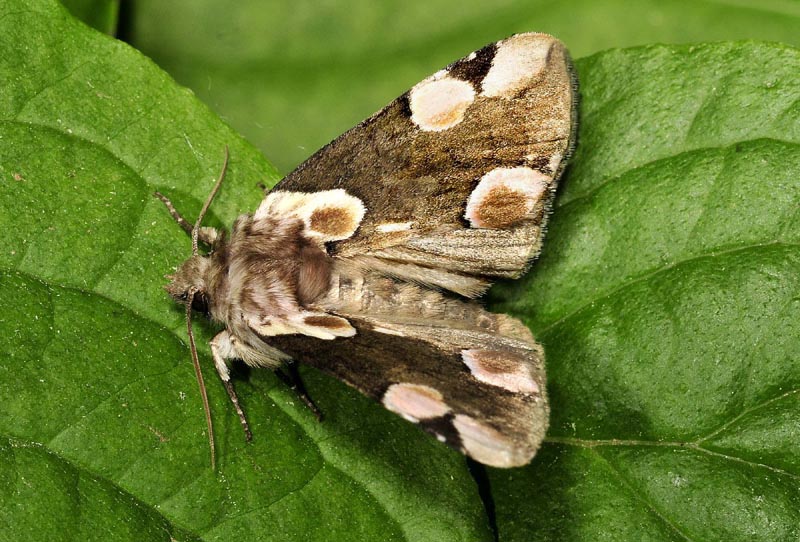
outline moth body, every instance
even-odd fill
[[[548,417],[543,351],[524,324],[506,315],[489,313],[476,300],[495,279],[520,277],[539,250],[558,180],[574,145],[576,122],[576,82],[564,45],[546,34],[519,34],[481,49],[429,77],[376,114],[323,148],[279,183],[252,214],[239,216],[229,234],[196,224],[191,234],[212,249],[205,255],[194,254],[178,269],[167,289],[176,300],[208,314],[225,329],[210,342],[215,366],[246,428],[246,421],[230,381],[227,360],[239,358],[249,365],[279,370],[289,359],[309,364],[345,381],[454,448],[485,464],[501,467],[521,466],[531,460],[546,433]],[[188,231],[186,222],[161,195],[176,220]]]

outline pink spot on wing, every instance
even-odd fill
[[[514,392],[529,393],[537,393],[541,390],[531,373],[529,365],[524,356],[514,352],[481,349],[462,350],[462,360],[476,379],[482,382]]]
[[[451,409],[444,401],[442,395],[435,389],[424,385],[404,383],[398,383],[389,387],[383,398],[383,404],[388,409],[415,423],[421,420],[440,417],[448,413]]]

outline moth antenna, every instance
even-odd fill
[[[211,464],[212,470],[215,470],[216,463],[215,444],[212,421],[209,403],[200,364],[192,329],[192,306],[193,300],[196,290],[193,288],[189,290],[186,303],[186,319],[187,329],[192,360],[197,380],[199,386],[207,424],[208,436],[211,458]]]
[[[192,255],[198,255],[198,239],[202,221],[210,206],[210,205],[219,189],[224,178],[227,170],[229,159],[229,150],[227,145],[225,145],[224,152],[224,161],[221,171],[217,180],[202,208],[193,228],[191,233],[192,237]]]

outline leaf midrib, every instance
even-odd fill
[[[591,449],[592,453],[601,461],[602,461],[613,475],[616,476],[629,492],[651,512],[657,519],[682,538],[690,542],[693,540],[680,530],[679,527],[664,514],[649,500],[631,483],[631,480],[622,473],[605,457],[595,449]]]
[[[762,468],[793,479],[800,482],[800,475],[763,463],[754,462],[735,455],[722,453],[705,448],[694,442],[666,441],[624,440],[613,439],[605,440],[587,440],[564,437],[547,437],[543,442],[547,444],[572,446],[587,449],[610,447],[655,447],[672,448],[695,451],[727,460],[748,465],[752,467]]]
[[[664,441],[629,439],[583,439],[579,438],[550,436],[546,437],[544,442],[550,444],[574,446],[588,449],[604,447],[659,447],[689,449],[733,461],[768,470],[791,478],[800,481],[800,475],[768,464],[755,462],[733,454],[723,453],[703,447],[702,443],[708,441],[728,428],[745,416],[768,406],[775,402],[796,394],[800,394],[800,388],[796,388],[765,400],[744,410],[704,436],[691,441]]]

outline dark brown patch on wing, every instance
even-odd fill
[[[332,237],[340,237],[350,232],[353,228],[354,219],[353,215],[349,210],[339,207],[322,207],[313,211],[310,220],[311,229]]]
[[[524,194],[504,186],[496,186],[489,191],[481,202],[477,210],[477,216],[482,227],[499,229],[511,226],[523,219],[527,213],[527,202]]]
[[[452,409],[452,414],[468,416],[503,434],[505,439],[513,443],[515,447],[531,457],[544,435],[547,426],[548,410],[545,396],[518,393],[476,380],[462,361],[460,353],[446,352],[426,342],[410,336],[401,337],[377,332],[352,317],[349,322],[358,330],[353,337],[327,341],[317,340],[295,335],[283,335],[265,338],[267,342],[298,361],[315,367],[353,386],[380,402],[391,384],[412,383],[430,387],[440,392],[446,405]],[[444,436],[446,444],[457,449],[462,449],[462,440],[453,424],[451,414],[440,417],[420,420],[420,427],[436,436]]]
[[[438,438],[444,438],[444,443],[453,448],[459,450],[463,448],[463,444],[460,435],[453,426],[454,413],[450,412],[444,416],[420,421],[420,425],[428,432],[434,435]]]
[[[410,119],[412,115],[410,104],[410,94],[411,93],[407,92],[400,96],[397,100],[398,107],[400,115]]]
[[[320,315],[315,315],[304,318],[304,323],[310,326],[327,328],[330,329],[340,329],[346,327],[346,320],[339,317]]]
[[[538,252],[543,224],[555,193],[555,185],[572,148],[577,117],[575,108],[576,98],[570,61],[563,46],[554,39],[546,67],[537,79],[512,97],[499,99],[477,94],[462,122],[442,132],[419,130],[410,118],[408,93],[320,150],[281,181],[275,189],[302,192],[342,188],[362,201],[367,211],[352,237],[329,244],[329,253],[342,258],[382,251],[395,246],[394,261],[422,263],[428,266],[459,270],[482,277],[517,276],[526,268],[528,260]],[[562,162],[536,208],[541,220],[521,221],[518,234],[504,236],[503,257],[474,264],[473,256],[488,239],[485,233],[488,229],[472,228],[464,218],[465,204],[480,179],[490,170],[531,163],[545,169],[555,155],[563,156]],[[497,47],[491,45],[451,65],[449,77],[467,81],[485,80]],[[464,250],[440,254],[427,244],[424,250],[413,244],[417,240],[435,238],[441,232],[442,236],[466,233],[458,238]],[[382,223],[414,221],[414,229],[392,239],[374,233]],[[529,258],[514,258],[526,245]]]
[[[551,157],[546,155],[541,155],[537,156],[533,156],[530,158],[525,158],[515,165],[526,166],[550,176],[552,176],[555,172],[550,168],[549,164]]]
[[[476,92],[481,92],[481,83],[491,67],[491,65],[497,51],[497,45],[493,43],[475,52],[475,57],[470,60],[468,56],[454,63],[447,68],[448,72],[454,77],[471,83]]]
[[[519,366],[526,366],[526,362],[523,357],[509,351],[502,351],[481,349],[483,350],[471,350],[470,354],[475,360],[479,362],[483,371],[494,374],[503,374],[512,373],[519,370]]]

